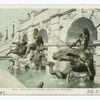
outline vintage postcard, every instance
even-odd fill
[[[100,95],[100,5],[0,5],[0,95]]]

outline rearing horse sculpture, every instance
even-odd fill
[[[66,78],[67,74],[71,71],[78,72],[88,72],[90,77],[90,80],[93,81],[95,76],[95,69],[94,65],[93,56],[90,52],[89,53],[87,49],[87,51],[83,51],[77,52],[79,51],[75,50],[76,55],[69,54],[69,53],[65,51],[67,51],[73,49],[71,48],[65,48],[67,49],[62,49],[59,51],[55,53],[54,52],[53,58],[54,60],[65,61],[70,61],[69,66],[68,64],[68,68],[67,66],[63,72],[60,72],[63,74],[61,76],[57,75],[59,78]],[[49,63],[50,66],[53,66],[54,64],[53,63]],[[55,71],[51,71],[52,75],[54,72]],[[78,52],[78,56],[77,54]],[[49,67],[51,68],[53,67]]]
[[[62,72],[56,70],[55,72],[52,67],[52,66],[55,64],[50,62],[49,64],[50,68],[50,73],[54,75],[57,75],[57,77],[62,78],[66,78],[66,77],[68,74],[69,73],[72,71],[77,72],[84,72],[84,71],[89,73],[89,77],[91,81],[93,81],[95,76],[95,70],[94,65],[93,56],[90,51],[86,48],[88,48],[88,44],[90,36],[89,31],[86,27],[80,35],[79,39],[77,39],[77,41],[70,46],[70,48],[65,48],[60,50],[53,54],[53,58],[54,60],[65,61],[70,61],[70,63],[67,68],[64,68],[66,69]],[[72,47],[76,45],[78,42],[79,44],[79,45],[77,49],[73,48]]]

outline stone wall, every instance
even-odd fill
[[[48,45],[65,45],[67,40],[66,39],[68,36],[68,30],[73,22],[74,21],[79,18],[83,17],[88,19],[92,21],[95,27],[97,27],[98,26],[97,30],[93,30],[96,31],[97,31],[97,33],[95,32],[91,32],[93,33],[93,37],[98,38],[96,39],[100,40],[100,28],[98,25],[100,24],[100,11],[97,9],[93,10],[95,9],[48,9],[40,13],[36,16],[35,17],[33,12],[32,14],[32,18],[26,21],[21,24],[21,30],[22,30],[26,29],[26,33],[28,36],[30,42],[32,39],[32,33],[34,29],[34,28],[38,28],[40,30],[42,28],[46,30],[48,35]],[[52,57],[53,53],[60,49],[59,47],[55,46],[48,46],[48,60],[53,60]],[[97,47],[96,50],[96,54],[99,55],[100,55],[100,50],[99,52],[100,47]],[[75,39],[71,38],[73,39],[70,39],[71,42],[75,41]]]

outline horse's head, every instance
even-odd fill
[[[53,58],[54,60],[65,61],[70,61],[70,56],[68,55],[66,55],[65,51],[61,50],[57,51],[57,52],[53,54]]]

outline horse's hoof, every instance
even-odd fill
[[[94,76],[90,76],[90,81],[94,81]]]
[[[43,88],[44,82],[42,80],[39,85],[38,84],[37,88]]]

